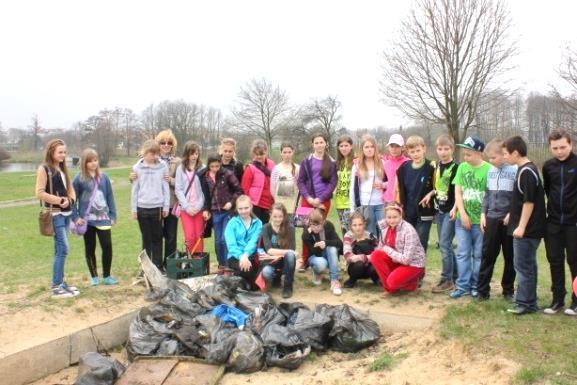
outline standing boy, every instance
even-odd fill
[[[403,206],[404,212],[404,219],[412,225],[417,231],[421,243],[426,253],[430,230],[435,211],[432,202],[426,200],[433,188],[434,162],[431,162],[425,158],[426,147],[423,138],[419,136],[410,136],[405,143],[410,160],[402,164],[397,171],[397,188],[398,202]]]
[[[543,167],[543,183],[545,192],[547,196],[547,226],[545,240],[547,258],[550,265],[553,298],[550,306],[543,311],[547,314],[555,314],[563,308],[566,293],[565,282],[565,271],[564,266],[565,256],[570,269],[572,280],[577,276],[577,157],[572,151],[572,141],[568,132],[560,130],[551,131],[548,139],[553,158],[546,161]],[[571,306],[565,310],[565,314],[577,317],[577,298],[573,292]]]
[[[434,179],[434,189],[431,194],[435,196],[435,204],[438,211],[436,217],[437,229],[440,249],[442,257],[442,269],[440,281],[432,290],[433,293],[444,293],[453,290],[453,284],[457,274],[457,269],[455,256],[452,243],[455,235],[455,223],[450,217],[450,212],[454,205],[455,201],[455,188],[452,183],[456,175],[458,164],[453,158],[455,145],[452,137],[446,134],[442,134],[437,138],[435,143],[438,160],[435,170]]]
[[[508,164],[504,162],[502,146],[504,142],[495,138],[486,145],[486,153],[491,166],[487,178],[487,189],[483,201],[480,226],[483,236],[483,243],[481,263],[478,282],[479,299],[490,299],[490,285],[496,260],[502,250],[504,261],[504,268],[501,283],[503,295],[509,302],[513,301],[515,273],[513,262],[513,237],[507,233],[507,225],[509,218],[509,212],[517,170],[517,166]]]
[[[508,311],[517,315],[537,312],[537,272],[536,251],[541,238],[545,236],[546,226],[546,221],[543,185],[539,176],[538,169],[527,157],[527,145],[520,136],[515,136],[506,140],[503,145],[504,161],[510,164],[516,164],[518,168],[511,204],[508,231],[513,237],[514,263],[518,284],[514,307]]]
[[[481,158],[486,144],[478,138],[470,136],[465,139],[464,144],[457,144],[461,148],[464,162],[460,164],[453,182],[455,186],[455,206],[451,211],[451,219],[457,218],[455,224],[455,233],[457,240],[457,251],[456,256],[458,276],[455,290],[450,293],[451,298],[455,299],[468,295],[478,297],[477,284],[481,260],[483,238],[480,227],[480,220],[483,200],[485,193],[488,173],[490,165]]]

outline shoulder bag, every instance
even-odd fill
[[[40,201],[41,209],[38,216],[39,222],[39,226],[40,234],[46,236],[54,236],[54,230],[52,218],[52,211],[53,206],[50,203],[48,208],[43,205],[43,200]],[[43,166],[47,175],[49,186],[49,194],[53,195],[52,194],[53,187],[52,186],[52,171],[47,166]]]

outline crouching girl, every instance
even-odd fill
[[[402,218],[402,208],[396,203],[389,203],[385,208],[385,219],[379,222],[381,237],[378,249],[371,254],[370,260],[376,271],[385,290],[390,293],[394,293],[400,290],[407,291],[417,290],[420,279],[424,276],[426,260],[426,256],[418,235],[414,227]]]
[[[347,264],[347,271],[350,278],[343,283],[345,288],[354,288],[357,280],[369,278],[376,284],[379,278],[373,266],[369,260],[370,256],[377,246],[377,239],[370,233],[366,229],[366,220],[362,214],[358,212],[353,212],[350,217],[348,227],[351,229],[345,233],[343,240],[343,254]]]

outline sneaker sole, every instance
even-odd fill
[[[561,309],[555,310],[553,309],[547,308],[543,310],[543,313],[549,315],[553,315],[557,314],[563,310]],[[567,314],[566,312],[565,314]]]
[[[577,312],[571,309],[565,309],[564,313],[565,315],[574,317],[577,316]]]

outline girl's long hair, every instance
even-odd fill
[[[353,139],[348,135],[343,135],[338,138],[337,143],[337,151],[336,164],[337,170],[341,170],[344,166],[345,167],[350,170],[352,167],[354,158],[353,143]],[[351,146],[351,152],[346,156],[348,157],[343,156],[339,150],[339,145],[344,142],[348,142]]]
[[[321,174],[322,181],[326,183],[330,181],[331,177],[331,159],[325,146],[325,148],[323,155],[322,163]],[[323,133],[318,133],[313,135],[311,139],[311,143],[314,143],[314,140],[319,137],[323,139],[328,146],[327,138]]]
[[[71,180],[67,169],[66,160],[63,161],[57,164],[54,159],[54,154],[58,146],[66,146],[65,142],[60,139],[52,139],[47,143],[45,153],[44,163],[51,168],[59,167],[61,171],[65,176],[66,182],[66,187],[69,194],[71,192],[72,186]]]
[[[288,148],[292,149],[294,154],[294,149],[295,149],[293,145],[288,143],[281,143],[280,147],[280,151],[282,154],[283,149]],[[296,175],[296,166],[294,162],[292,162],[291,165],[291,173],[293,177]]]
[[[90,173],[87,167],[87,164],[95,159],[98,159],[98,153],[94,149],[90,148],[85,148],[81,154],[79,167],[80,169],[80,179],[85,181],[91,179]],[[98,166],[95,171],[95,178],[98,178],[100,175],[100,166]]]
[[[281,203],[274,203],[271,209],[271,213],[276,210],[281,211],[283,215],[283,220],[280,225],[278,236],[279,245],[281,249],[290,249],[290,242],[289,242],[291,227],[289,223],[288,213],[285,206]]]
[[[195,172],[202,167],[201,153],[201,149],[199,145],[194,141],[191,140],[186,142],[183,149],[182,158],[182,163],[184,170],[188,170],[193,169],[191,170]],[[195,153],[199,154],[195,165],[190,165],[190,155]]]
[[[360,152],[358,160],[358,164],[360,175],[362,179],[366,179],[368,175],[368,169],[366,163],[367,158],[364,154],[363,147],[366,142],[373,144],[375,150],[374,155],[372,159],[374,165],[375,179],[382,179],[384,174],[381,158],[379,154],[377,144],[375,138],[371,135],[367,134],[362,136],[360,143]]]

